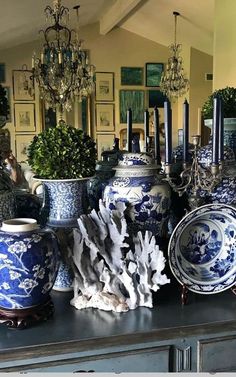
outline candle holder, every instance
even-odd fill
[[[188,193],[188,200],[189,206],[191,210],[196,208],[204,204],[204,198],[200,196],[200,191],[212,192],[213,188],[219,183],[222,177],[222,164],[216,164],[212,163],[210,168],[203,167],[199,164],[198,157],[198,153],[200,141],[200,135],[196,135],[192,137],[193,149],[193,157],[191,165],[188,165],[185,161],[183,164],[183,169],[180,175],[181,182],[177,182],[177,179],[171,176],[171,164],[165,164],[165,170],[166,178],[165,178],[173,190],[181,196],[185,193]]]

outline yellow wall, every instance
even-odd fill
[[[80,36],[85,42],[83,48],[90,50],[90,62],[95,65],[98,72],[114,72],[115,78],[115,131],[117,138],[121,129],[126,127],[126,124],[120,124],[119,117],[119,89],[142,89],[147,93],[147,89],[154,89],[145,87],[145,62],[166,62],[169,56],[169,48],[156,43],[120,28],[115,28],[108,34],[104,36],[99,34],[99,24],[92,24],[80,29]],[[18,47],[0,52],[0,60],[6,64],[6,81],[5,86],[12,86],[12,69],[21,69],[23,64],[27,64],[28,68],[31,68],[31,61],[32,53],[39,50],[41,45],[39,40],[32,43],[28,43]],[[204,64],[208,64],[208,60],[203,60],[203,54],[195,52],[190,55],[190,47],[183,49],[184,67],[189,76],[191,63],[195,65],[191,70],[191,75],[194,79],[191,88],[191,108],[192,114],[196,114],[199,103],[199,98],[197,98],[199,91],[199,83],[198,76],[204,70]],[[120,66],[136,66],[143,67],[144,71],[144,86],[120,86]],[[172,104],[173,116],[173,140],[174,146],[177,142],[177,130],[182,127],[182,108],[184,98]],[[76,110],[73,114],[69,114],[67,118],[69,122],[76,123],[75,126],[81,126],[79,113],[80,106],[75,106]],[[41,122],[39,101],[35,101],[36,111],[36,133],[41,129]],[[14,122],[8,124],[12,138],[12,149],[15,150],[15,141]],[[95,101],[92,99],[92,115],[93,121],[95,114],[94,105]],[[160,109],[160,121],[163,121],[163,109]],[[132,127],[143,128],[143,124],[137,125],[136,124]],[[12,117],[14,117],[13,106],[12,102]],[[193,121],[191,127],[195,127],[195,121]],[[97,138],[95,132],[93,137]],[[199,63],[201,68],[197,68]],[[195,115],[191,115],[194,120]],[[193,76],[193,70],[196,70]],[[205,90],[203,85],[202,91]],[[145,106],[147,108],[147,100]]]
[[[196,49],[191,48],[191,57],[190,78],[191,84],[189,93],[190,113],[190,136],[197,133],[199,134],[200,122],[198,109],[201,109],[208,96],[212,93],[212,81],[205,81],[205,73],[212,73],[213,67],[213,57]]]
[[[214,43],[213,54],[214,58],[213,73],[213,89],[219,89],[223,88],[227,86],[231,86],[236,87],[236,70],[235,66],[236,56],[236,25],[235,21],[236,11],[236,0],[215,0],[215,12],[214,35]]]

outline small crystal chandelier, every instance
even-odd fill
[[[66,25],[69,18],[69,9],[61,4],[61,0],[53,0],[53,7],[47,6],[44,11],[46,16],[46,21],[50,21],[51,25],[44,30],[40,30],[44,35],[45,41],[42,48],[40,58],[33,54],[32,61],[32,69],[34,77],[39,86],[40,94],[41,98],[45,100],[47,107],[51,107],[55,110],[57,107],[61,115],[64,110],[70,111],[72,107],[72,103],[77,99],[81,101],[83,97],[89,96],[94,90],[94,73],[95,67],[89,64],[88,56],[86,51],[82,50],[82,42],[78,36],[78,30],[70,30]],[[77,26],[78,24],[78,11],[79,5],[75,7],[77,15]]]
[[[188,91],[189,87],[189,80],[185,76],[183,65],[183,61],[181,56],[179,55],[181,50],[181,44],[177,44],[176,41],[177,16],[181,15],[175,11],[173,14],[175,18],[174,42],[174,43],[169,46],[170,52],[171,50],[171,55],[168,60],[165,71],[163,72],[160,83],[160,89],[169,99],[176,98],[181,96]]]

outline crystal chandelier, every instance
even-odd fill
[[[169,46],[171,52],[171,56],[169,58],[167,63],[166,68],[161,77],[160,85],[160,89],[169,99],[176,98],[181,96],[188,91],[189,87],[189,80],[186,78],[183,67],[183,61],[180,55],[181,48],[181,44],[177,44],[176,41],[177,16],[181,15],[175,11],[173,14],[175,18],[174,41],[174,43]]]
[[[82,98],[88,96],[94,91],[94,73],[95,67],[89,64],[87,52],[82,49],[82,42],[79,38],[78,33],[78,25],[76,31],[70,29],[66,26],[69,18],[69,9],[61,4],[61,0],[53,0],[53,7],[47,6],[44,11],[46,16],[46,21],[52,23],[44,30],[40,30],[44,35],[45,41],[42,48],[40,58],[34,53],[32,59],[32,69],[34,77],[39,86],[40,94],[41,98],[45,100],[47,107],[51,107],[55,110],[57,108],[61,114],[65,110],[70,111],[73,103],[77,98],[80,102]],[[75,7],[77,15],[77,26],[78,24],[78,13],[79,5]]]

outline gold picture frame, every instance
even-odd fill
[[[115,137],[115,133],[104,133],[98,134],[98,132],[96,136],[97,152],[98,160],[102,159],[101,158],[101,154],[103,151],[112,150],[114,142]]]
[[[96,129],[99,133],[100,131],[104,132],[110,132],[115,130],[114,117],[114,104],[102,103],[97,103],[96,106]]]
[[[35,97],[34,80],[32,75],[32,71],[25,69],[21,69],[23,70],[12,70],[13,74],[12,78],[13,82],[13,97],[14,101],[35,101]]]
[[[29,145],[32,141],[35,135],[36,134],[16,134],[15,139],[15,152],[16,158],[18,162],[26,162],[27,160],[27,149]]]
[[[18,132],[32,132],[36,131],[35,116],[35,105],[32,103],[16,103],[14,104],[15,122],[15,131]]]
[[[96,72],[95,77],[95,97],[96,101],[114,101],[114,73],[112,72]]]

